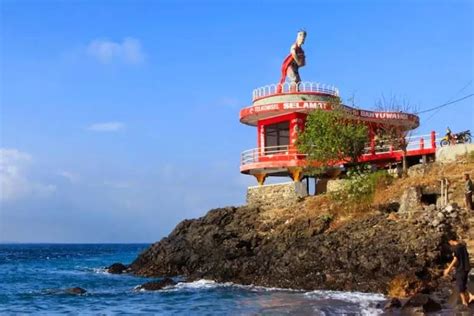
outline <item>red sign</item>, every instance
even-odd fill
[[[321,101],[311,102],[299,101],[297,102],[291,102],[275,103],[262,105],[258,105],[245,108],[240,111],[240,118],[242,119],[248,116],[277,112],[287,113],[296,110],[313,110],[317,109],[322,110],[330,110],[331,106],[329,102]],[[401,112],[380,112],[361,110],[355,109],[344,105],[345,110],[349,112],[352,116],[358,117],[379,120],[397,120],[418,122],[419,118],[415,115]]]

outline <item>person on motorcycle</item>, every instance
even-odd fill
[[[446,134],[445,136],[450,144],[455,144],[455,138],[452,133],[452,132],[449,127],[447,127]]]

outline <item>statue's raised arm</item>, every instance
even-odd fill
[[[281,70],[281,76],[277,91],[278,93],[282,93],[282,87],[288,75],[291,83],[291,91],[296,90],[298,85],[301,81],[299,73],[299,67],[303,67],[305,64],[305,55],[302,46],[304,44],[306,36],[306,31],[300,30],[297,34],[296,42],[291,46],[290,50],[290,54],[284,59]]]

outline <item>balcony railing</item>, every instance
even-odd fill
[[[286,160],[305,158],[307,155],[298,152],[296,148],[287,145],[283,146],[274,146],[255,148],[244,151],[241,155],[241,165],[243,166],[254,163],[260,162]],[[431,134],[421,135],[417,135],[406,137],[406,141],[408,142],[407,149],[408,155],[411,151],[428,150],[430,149],[435,150],[440,139],[436,138],[437,134],[433,132]],[[395,154],[399,156],[402,151],[401,149],[397,149],[389,143],[395,143],[388,140],[384,141],[384,142],[368,144],[364,151],[363,157],[369,158],[372,156],[387,154]]]
[[[294,93],[301,92],[308,92],[328,94],[334,96],[339,97],[339,90],[335,86],[324,84],[312,82],[301,82],[295,86],[290,83],[286,82],[282,84],[270,84],[253,90],[253,101],[265,97],[273,95]]]

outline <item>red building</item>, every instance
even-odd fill
[[[257,147],[243,152],[241,158],[241,164],[240,171],[245,174],[250,174],[255,176],[259,184],[263,184],[267,176],[289,176],[295,181],[300,181],[304,175],[305,169],[308,165],[305,155],[299,153],[295,145],[298,134],[303,130],[308,113],[312,111],[330,111],[335,99],[339,97],[339,92],[336,87],[316,83],[300,82],[297,90],[287,83],[283,84],[280,90],[277,83],[253,90],[253,101],[251,106],[240,109],[240,122],[257,128]],[[378,112],[357,109],[345,106],[350,116],[368,126],[371,140],[366,153],[359,160],[379,164],[401,161],[403,153],[388,145],[378,148],[374,137],[382,127],[394,127],[405,133],[419,126],[419,117],[413,114],[398,112]],[[418,137],[414,139],[409,139],[408,156],[419,159],[428,155],[434,155],[435,147],[435,135],[432,133],[426,137]]]

